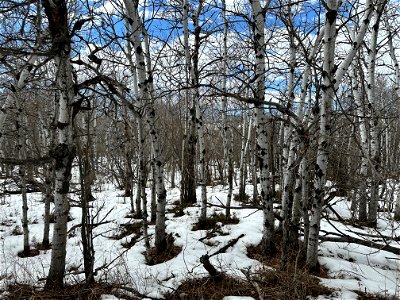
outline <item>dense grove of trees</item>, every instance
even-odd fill
[[[275,254],[277,231],[282,233],[281,267],[286,268],[288,248],[298,248],[305,253],[309,271],[318,269],[318,247],[320,223],[323,209],[336,194],[352,198],[353,218],[364,225],[376,227],[379,209],[392,210],[396,219],[400,220],[400,197],[382,198],[381,190],[388,179],[399,180],[400,137],[399,108],[400,87],[399,50],[399,2],[392,0],[356,0],[296,1],[292,0],[204,1],[72,0],[1,0],[0,5],[0,160],[4,176],[11,176],[11,166],[18,166],[25,221],[28,208],[26,198],[27,186],[37,187],[43,193],[46,205],[43,247],[53,246],[47,287],[62,286],[64,280],[71,171],[74,165],[79,166],[82,219],[81,229],[86,281],[95,281],[93,266],[92,220],[88,206],[92,197],[92,186],[97,181],[112,181],[130,199],[132,213],[143,220],[147,248],[162,252],[166,248],[165,216],[167,187],[180,187],[182,205],[201,204],[200,223],[207,218],[207,186],[217,184],[227,185],[226,213],[229,217],[233,186],[240,185],[236,200],[249,201],[264,213],[262,248],[266,256]],[[49,237],[50,201],[54,201],[54,235]],[[25,236],[24,253],[29,254],[29,229],[26,221],[23,226]],[[147,225],[154,220],[156,228],[154,238],[147,235]],[[255,188],[253,195],[245,195],[245,184],[252,184]],[[151,196],[145,193],[146,186],[152,186]],[[196,200],[197,186],[201,196]],[[305,243],[297,243],[301,235]]]

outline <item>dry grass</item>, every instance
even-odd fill
[[[237,224],[239,223],[239,219],[235,216],[231,216],[228,218],[222,213],[215,213],[203,221],[198,220],[198,222],[194,224],[192,229],[193,231],[202,230],[218,229],[219,224],[217,223],[226,224]]]
[[[247,253],[249,257],[257,260],[261,262],[265,265],[276,269],[280,269],[281,255],[281,245],[282,237],[281,233],[277,232],[275,236],[275,248],[276,250],[274,256],[265,256],[262,251],[261,244],[256,246],[251,246],[247,247]],[[303,245],[301,241],[296,245],[292,245],[292,247],[288,249],[287,260],[288,261],[286,269],[284,271],[291,273],[294,273],[298,271],[302,272],[306,272],[306,257],[305,252],[301,250]],[[328,278],[328,270],[322,266],[318,265],[318,272],[312,274],[323,278]]]
[[[40,253],[39,249],[34,248],[30,248],[32,249],[29,249],[29,253],[27,254],[24,253],[24,251],[19,251],[17,255],[21,258],[32,257],[39,255]]]
[[[119,232],[113,235],[111,238],[112,239],[118,240],[126,237],[132,234],[136,235],[140,235],[143,226],[143,222],[135,222],[133,223],[128,223],[120,225],[119,230]]]
[[[238,194],[234,194],[233,197],[234,201],[240,202],[246,204],[248,204],[250,201],[250,196],[248,194],[244,193],[243,195]]]
[[[167,213],[171,213],[175,214],[172,216],[176,217],[180,217],[184,215],[185,215],[184,210],[186,208],[190,206],[190,205],[184,203],[180,203],[180,201],[175,201],[175,202],[171,204],[174,205],[174,206],[168,209],[167,208]]]
[[[253,283],[259,290],[264,299],[293,300],[299,300],[306,299],[310,296],[316,297],[320,295],[330,295],[333,291],[333,290],[320,284],[319,279],[302,270],[299,270],[295,273],[266,268],[248,277],[249,281]]]
[[[60,299],[65,300],[96,300],[101,299],[101,294],[112,294],[112,288],[110,285],[98,284],[86,285],[78,284],[65,286],[63,289],[52,290],[40,289],[36,287],[27,285],[17,284],[8,286],[9,296],[5,299],[12,300],[52,300],[56,300]]]
[[[210,300],[221,300],[225,296],[231,295],[242,296],[251,296],[255,297],[257,294],[252,285],[244,280],[223,274],[219,275],[221,276],[210,278],[212,277],[200,278],[202,279],[195,278],[187,280],[181,284],[179,288],[175,292],[165,295],[165,299],[172,300],[180,300],[184,299],[191,300],[201,300],[205,299]]]
[[[319,295],[327,295],[332,294],[333,290],[320,284],[320,280],[315,276],[308,273],[305,267],[305,255],[297,249],[291,249],[288,253],[288,262],[285,270],[280,270],[281,252],[281,236],[277,233],[276,240],[276,250],[275,255],[267,257],[263,253],[260,245],[248,247],[247,249],[249,257],[261,261],[265,267],[255,274],[247,274],[246,276],[250,282],[257,286],[265,299],[293,300],[298,299],[305,299],[309,296],[317,297]],[[320,267],[317,277],[327,277],[327,269]]]
[[[172,235],[171,234],[167,236],[165,249],[161,251],[154,247],[150,249],[147,253],[145,253],[146,260],[148,265],[154,265],[162,263],[167,261],[175,257],[182,251],[182,247],[174,245],[174,239]]]
[[[249,275],[247,279],[244,279],[223,274],[216,277],[196,278],[185,281],[181,285],[175,292],[165,295],[165,299],[171,300],[184,299],[203,299],[218,300],[222,299],[226,296],[250,296],[256,299],[293,300],[306,300],[308,296],[328,295],[332,293],[332,290],[319,284],[319,280],[315,277],[303,273],[295,276],[292,273],[276,271],[269,269],[259,271],[255,274]]]
[[[34,246],[37,250],[41,251],[45,251],[50,249],[52,248],[52,244],[50,243],[48,247],[46,247],[41,243],[37,242],[39,243],[35,243]]]
[[[395,296],[390,296],[392,297],[386,296],[382,296],[374,294],[360,292],[356,291],[356,292],[358,295],[358,300],[397,300]]]
[[[304,259],[293,250],[289,255],[289,262],[286,270],[282,271],[277,271],[280,263],[280,237],[277,235],[277,251],[273,257],[265,257],[262,253],[260,246],[248,247],[249,256],[262,262],[266,266],[255,272],[247,272],[243,271],[243,278],[230,276],[223,273],[214,277],[208,277],[200,279],[194,278],[183,282],[179,288],[173,293],[166,295],[166,299],[222,299],[226,296],[251,296],[256,299],[293,300],[305,300],[310,296],[316,297],[320,295],[328,295],[332,294],[333,290],[322,285],[317,277],[309,274],[305,269],[304,264]],[[321,269],[321,275],[326,275],[326,270]]]

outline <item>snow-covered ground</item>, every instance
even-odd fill
[[[125,248],[120,244],[131,240],[129,236],[120,240],[109,238],[118,232],[119,225],[131,221],[127,216],[130,208],[129,199],[121,197],[112,185],[102,185],[102,191],[94,194],[96,200],[93,204],[93,212],[97,214],[94,223],[108,221],[94,229],[95,268],[107,265],[108,267],[99,271],[97,279],[111,282],[115,281],[127,284],[141,293],[150,297],[160,298],[164,294],[177,288],[183,280],[197,276],[204,276],[208,274],[199,260],[202,255],[216,251],[232,239],[244,234],[238,242],[224,253],[211,257],[211,263],[229,273],[239,276],[244,276],[240,270],[246,269],[255,270],[261,266],[260,262],[246,256],[246,248],[250,245],[256,245],[261,241],[262,231],[262,213],[253,209],[232,210],[241,221],[234,225],[224,225],[222,229],[226,235],[218,235],[205,241],[201,239],[205,236],[206,230],[192,231],[192,225],[197,221],[199,214],[199,207],[186,207],[184,216],[178,217],[168,214],[167,231],[173,234],[176,244],[182,247],[181,253],[176,257],[166,262],[152,266],[146,265],[143,253],[145,249],[143,240],[138,242],[130,249]],[[357,299],[357,295],[354,291],[377,293],[383,296],[394,296],[396,292],[396,276],[399,272],[399,257],[391,253],[351,243],[323,242],[320,247],[320,263],[328,269],[331,279],[321,279],[323,284],[338,291],[328,299]],[[0,200],[0,289],[4,290],[6,284],[15,282],[36,284],[44,282],[50,264],[50,251],[41,251],[40,255],[28,258],[18,258],[17,253],[23,249],[23,235],[13,235],[17,226],[21,227],[21,195],[12,195]],[[359,233],[373,235],[400,236],[400,230],[397,223],[390,219],[391,215],[382,212],[378,231],[366,228],[356,228],[334,220],[330,221],[322,220],[321,231],[333,234],[340,232],[353,236]],[[83,279],[83,274],[76,274],[78,270],[83,270],[83,262],[79,228],[69,232],[67,253],[66,280],[72,283]],[[41,194],[32,193],[28,195],[29,202],[30,238],[32,245],[42,240],[44,207]],[[207,188],[209,202],[218,204],[226,200],[226,189],[221,186]],[[336,212],[346,219],[350,216],[349,209],[350,203],[345,199],[336,198],[333,206]],[[69,229],[80,223],[80,208],[72,206],[70,215],[74,218],[68,223]],[[179,189],[168,189],[168,206],[179,199]],[[215,207],[209,209],[209,215],[215,210],[223,210]],[[150,226],[149,235],[154,234],[154,227]],[[399,247],[398,243],[390,242],[390,246]],[[104,296],[104,299],[117,299],[110,296]],[[226,299],[252,299],[227,297]],[[246,191],[251,194],[251,187]],[[234,202],[233,206],[240,205]],[[335,214],[329,213],[334,218]]]

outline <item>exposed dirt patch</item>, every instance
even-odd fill
[[[396,297],[394,296],[388,297],[390,296],[384,296],[372,294],[359,292],[360,291],[356,291],[356,292],[358,295],[358,300],[396,300]]]
[[[207,218],[203,221],[200,221],[194,224],[192,229],[193,231],[202,230],[206,230],[217,229],[220,223],[221,224],[225,225],[228,224],[238,224],[239,220],[236,216],[232,216],[228,218],[223,214],[222,213],[216,214],[218,213],[214,213],[214,214]]]
[[[154,247],[150,249],[146,254],[145,252],[146,260],[148,265],[154,265],[162,263],[167,261],[170,260],[175,257],[182,251],[182,247],[174,245],[174,239],[172,235],[168,235],[166,240],[166,244],[164,249],[162,250],[158,250],[158,249]]]
[[[280,269],[281,255],[281,247],[282,235],[278,231],[275,235],[275,251],[274,255],[270,256],[265,256],[262,250],[261,244],[255,246],[251,246],[247,247],[247,253],[250,258],[257,260],[261,262],[265,265],[276,269]],[[287,260],[288,261],[286,269],[284,270],[290,273],[301,272],[306,272],[306,253],[304,252],[303,243],[299,241],[299,244],[293,245],[288,249]],[[318,265],[318,273],[313,273],[316,277],[328,278],[328,270],[322,266]]]
[[[61,289],[57,289],[47,290],[38,288],[33,286],[18,284],[8,286],[9,296],[5,299],[14,300],[49,300],[53,299],[72,300],[96,300],[101,299],[101,294],[111,294],[113,289],[110,285],[97,284],[87,285],[80,284],[72,285],[68,285]]]
[[[181,284],[179,288],[173,293],[165,295],[165,299],[172,300],[190,299],[197,300],[203,299],[216,300],[221,300],[225,296],[233,295],[240,296],[252,296],[257,298],[257,293],[251,284],[239,278],[235,278],[224,274],[217,277],[195,278],[187,280]]]
[[[39,249],[37,249],[33,248],[29,250],[29,253],[24,253],[24,251],[19,251],[18,253],[18,257],[23,258],[29,257],[33,257],[39,255],[40,253]]]
[[[301,244],[294,246],[288,253],[288,262],[285,270],[280,270],[281,252],[281,235],[277,234],[275,241],[276,250],[274,256],[264,256],[261,245],[247,247],[248,256],[261,262],[265,266],[259,272],[251,274],[245,274],[250,282],[255,282],[266,299],[285,299],[283,300],[306,299],[310,296],[316,297],[320,295],[328,295],[332,294],[333,290],[320,284],[320,280],[315,275],[319,277],[327,277],[327,270],[321,266],[318,274],[312,275],[306,270],[305,263],[305,254],[301,249]]]
[[[172,203],[173,207],[167,209],[167,213],[171,213],[175,214],[172,216],[176,217],[180,217],[184,215],[185,215],[184,209],[191,206],[188,206],[190,205],[180,203],[180,201],[174,201],[176,202]]]
[[[52,248],[52,244],[50,242],[48,246],[45,245],[41,243],[36,243],[35,246],[36,249],[40,251],[44,251],[48,250]]]
[[[143,222],[136,222],[132,223],[128,223],[120,225],[118,233],[117,233],[110,237],[112,239],[119,240],[133,234],[134,235],[140,235],[142,230],[143,224]]]
[[[248,275],[246,279],[230,276],[223,273],[215,277],[209,277],[198,279],[190,279],[182,283],[180,287],[175,292],[165,296],[166,299],[176,300],[181,299],[211,299],[219,300],[226,296],[250,296],[256,299],[293,300],[305,300],[309,296],[328,295],[332,293],[332,290],[319,284],[319,280],[316,278],[307,274],[299,274],[295,275],[285,272],[279,272],[269,269],[258,271],[256,274]]]

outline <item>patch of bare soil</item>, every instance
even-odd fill
[[[221,213],[217,214],[215,213],[203,221],[200,221],[200,220],[196,223],[195,223],[192,229],[193,231],[202,230],[209,230],[217,228],[220,224],[226,225],[227,224],[238,224],[239,220],[236,216],[232,216],[228,218],[223,214]]]
[[[97,284],[87,285],[82,284],[68,285],[63,288],[59,289],[41,289],[37,287],[28,285],[18,284],[10,285],[8,288],[8,292],[9,294],[6,299],[11,300],[71,300],[99,300],[103,294],[111,294],[113,289],[112,286],[98,283]]]
[[[155,247],[151,248],[147,253],[145,253],[146,260],[148,265],[154,265],[162,263],[167,261],[170,260],[175,257],[182,251],[182,247],[174,245],[174,239],[172,235],[171,234],[167,236],[166,243],[164,249],[160,250]]]

